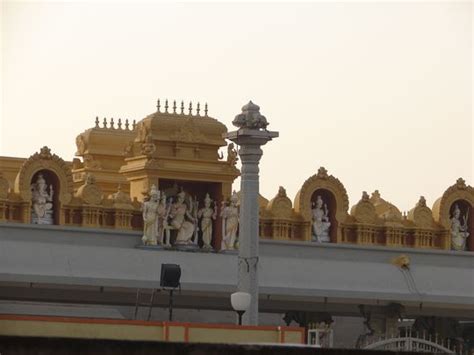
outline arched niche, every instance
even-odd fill
[[[30,182],[30,187],[36,183],[40,175],[42,176],[46,183],[47,188],[47,192],[49,192],[51,186],[53,190],[53,198],[52,202],[53,206],[53,224],[59,224],[60,218],[60,201],[59,203],[60,189],[61,189],[59,179],[56,174],[52,171],[47,169],[43,169],[34,173]]]
[[[332,242],[339,242],[342,240],[341,223],[345,221],[348,216],[348,210],[349,204],[347,192],[342,183],[335,177],[327,174],[327,170],[322,166],[316,174],[307,179],[303,184],[301,188],[296,195],[294,203],[295,212],[300,214],[307,223],[308,221],[310,226],[307,230],[305,240],[311,240],[312,203],[315,202],[318,190],[327,198],[322,197],[328,205],[331,227],[330,234]]]
[[[457,204],[461,212],[461,223],[463,217],[467,212],[468,224],[468,230],[469,236],[466,242],[466,250],[474,251],[474,239],[473,235],[474,231],[474,188],[465,184],[465,181],[461,178],[459,178],[454,185],[450,186],[443,194],[442,197],[435,201],[432,209],[434,218],[436,222],[440,223],[443,227],[449,231],[451,230],[451,219],[453,216],[455,207]],[[451,235],[449,232],[446,246],[449,250],[451,247]]]
[[[316,201],[318,196],[320,196],[324,203],[327,207],[329,220],[331,224],[329,228],[330,241],[333,243],[337,243],[337,238],[338,222],[336,216],[337,206],[337,202],[335,197],[333,193],[328,190],[323,188],[319,188],[314,191],[311,196],[311,210],[316,206]]]
[[[466,200],[462,199],[459,199],[454,201],[451,205],[449,210],[450,222],[450,233],[451,231],[452,219],[455,213],[455,209],[459,209],[460,213],[459,214],[459,220],[463,226],[467,224],[467,232],[470,234],[466,240],[466,249],[464,250],[474,251],[474,240],[473,236],[474,230],[474,226],[473,217],[474,219],[473,205]]]
[[[30,223],[30,214],[32,194],[31,191],[31,185],[40,172],[44,172],[53,184],[55,198],[57,202],[57,208],[58,214],[55,218],[57,224],[62,224],[62,218],[60,214],[61,206],[68,204],[71,200],[73,193],[73,182],[71,170],[63,159],[54,154],[53,155],[48,147],[44,146],[40,151],[32,155],[25,161],[16,177],[14,187],[14,192],[17,193],[24,202],[28,202],[27,208],[23,213],[23,219],[25,223]]]

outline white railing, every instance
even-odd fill
[[[411,332],[405,336],[397,336],[389,338],[382,338],[364,346],[363,349],[380,350],[405,351],[420,352],[443,354],[463,354],[463,350],[462,346],[455,346],[454,344],[450,344],[449,340],[445,342],[441,340],[428,338],[425,337],[421,338],[414,336]]]

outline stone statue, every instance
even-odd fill
[[[327,206],[318,194],[314,208],[312,210],[312,240],[319,242],[330,242],[329,232],[329,228],[331,224],[329,221],[328,210]]]
[[[227,162],[232,166],[235,166],[238,160],[238,155],[237,150],[234,148],[234,144],[232,143],[231,142],[228,146]]]
[[[190,208],[186,205],[185,200],[185,193],[186,192],[182,191],[177,194],[177,199],[171,206],[169,216],[170,221],[168,225],[170,227],[166,229],[167,234],[168,232],[167,238],[169,241],[169,234],[171,229],[177,230],[177,236],[175,244],[191,244],[195,229],[195,219],[192,215],[192,207],[193,205],[191,200]]]
[[[454,206],[453,217],[450,219],[451,223],[451,245],[453,250],[461,251],[466,249],[466,240],[469,236],[467,223],[468,219],[468,210],[463,217],[463,222],[461,225],[460,216],[461,212],[457,204]]]
[[[53,224],[53,197],[54,193],[52,185],[49,185],[49,194],[47,191],[48,187],[44,178],[42,174],[40,173],[37,178],[35,183],[31,184],[32,200],[32,206],[33,210],[32,217],[32,223],[39,224]]]
[[[150,196],[149,200],[143,203],[143,209],[144,233],[142,239],[144,245],[157,245],[157,238],[159,234],[158,225],[158,217],[159,201],[160,193],[157,189],[155,185],[152,185],[150,192]]]
[[[238,231],[239,221],[239,210],[237,206],[238,198],[235,191],[231,197],[230,202],[227,207],[223,201],[221,211],[223,234],[222,232],[222,237],[221,250],[234,250]]]
[[[171,247],[169,233],[166,236],[166,241],[165,238],[165,228],[167,224],[167,220],[170,210],[171,204],[167,206],[166,194],[162,191],[159,205],[157,210],[158,228],[158,236],[160,244],[161,244],[167,247]]]
[[[203,249],[212,249],[211,242],[212,242],[213,224],[213,220],[215,220],[217,215],[217,209],[215,204],[213,209],[211,206],[212,200],[210,197],[208,193],[207,193],[204,199],[204,207],[198,211],[198,218],[201,218],[201,226],[203,245]]]

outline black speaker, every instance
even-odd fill
[[[163,264],[162,263],[161,268],[160,286],[165,287],[174,288],[179,287],[180,283],[181,270],[179,265],[175,264]]]

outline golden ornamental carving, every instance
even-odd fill
[[[133,141],[131,141],[124,147],[123,152],[123,156],[126,157],[132,157],[134,153],[134,145]]]
[[[84,164],[80,161],[81,160],[77,158],[73,158],[72,165],[72,170],[76,170],[80,169],[84,167]]]
[[[286,190],[280,185],[278,193],[273,199],[269,201],[268,205],[266,207],[266,211],[270,212],[272,216],[278,218],[287,219],[291,218],[293,213],[291,200],[287,197]]]
[[[113,205],[115,208],[122,209],[133,209],[132,201],[131,200],[130,195],[122,191],[121,186],[119,183],[118,187],[117,192],[109,196],[109,199],[113,201]]]
[[[78,156],[80,156],[84,155],[87,148],[87,147],[84,135],[81,132],[76,138],[76,144],[77,150],[75,154]]]
[[[377,220],[377,217],[374,205],[371,202],[369,196],[366,191],[364,191],[361,200],[355,205],[351,209],[351,215],[360,223],[371,224],[375,224]]]
[[[150,128],[146,126],[145,122],[142,121],[137,124],[137,135],[135,141],[138,142],[145,143],[147,137],[149,136]]]
[[[63,204],[69,203],[73,194],[73,182],[72,173],[66,162],[61,158],[55,154],[51,154],[51,150],[45,146],[38,152],[37,152],[28,158],[23,164],[15,179],[14,192],[19,194],[23,201],[31,201],[31,191],[30,187],[31,181],[35,173],[41,170],[48,170],[54,173],[58,178],[60,187],[59,192],[59,201]]]
[[[181,126],[178,131],[170,136],[170,139],[174,141],[186,142],[195,143],[204,143],[208,141],[205,135],[201,133],[200,129],[195,125],[193,121],[189,119],[185,119],[183,124]]]
[[[402,220],[402,215],[398,208],[389,202],[383,199],[380,194],[378,190],[376,190],[371,194],[370,200],[374,206],[377,216],[384,219],[388,221],[397,221],[397,222]]]
[[[9,183],[7,179],[3,177],[3,175],[0,171],[0,199],[7,199],[9,191]]]
[[[230,143],[228,146],[227,155],[227,161],[230,166],[235,166],[238,160],[238,155],[237,151],[234,146],[234,143]]]
[[[474,207],[474,189],[472,186],[466,185],[464,179],[460,178],[451,186],[443,193],[442,197],[437,200],[432,207],[434,220],[442,225],[445,229],[450,229],[450,210],[452,205],[458,200],[464,200],[468,202],[473,209]]]
[[[327,170],[323,167],[318,169],[318,173],[312,176],[305,181],[295,197],[294,207],[296,212],[301,214],[305,220],[310,221],[311,219],[311,198],[313,193],[318,189],[323,189],[327,190],[333,194],[335,198],[337,207],[336,215],[336,219],[341,222],[348,216],[349,203],[348,196],[345,188],[341,182],[337,178],[332,175],[328,175]]]
[[[81,198],[84,203],[92,205],[97,205],[101,204],[103,194],[100,188],[96,185],[94,176],[90,174],[87,174],[84,184],[79,187],[75,196]]]
[[[34,154],[39,154],[40,158],[43,159],[52,159],[51,150],[47,146],[43,146],[40,150],[40,152]]]
[[[433,227],[433,223],[434,221],[431,209],[427,207],[425,198],[422,195],[414,208],[408,212],[407,219],[415,223],[416,227],[428,229]]]
[[[321,179],[327,179],[329,177],[327,171],[328,170],[323,167],[320,167],[318,170],[317,177]]]
[[[145,139],[145,143],[142,143],[141,148],[141,154],[148,156],[151,156],[156,150],[156,146],[153,142],[153,140],[151,134],[148,134]]]
[[[156,159],[149,159],[145,164],[145,168],[154,169],[162,168],[164,166],[163,162]]]
[[[88,169],[101,170],[102,168],[100,161],[95,160],[92,155],[86,155],[83,157],[84,161],[84,167]]]

